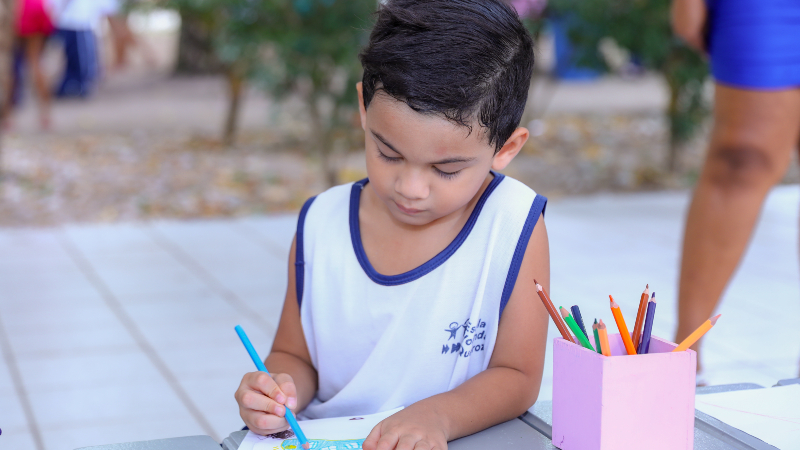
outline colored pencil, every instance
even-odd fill
[[[611,310],[620,333],[628,355],[637,355],[636,350],[632,342],[631,337],[620,309],[610,294],[609,296],[610,300]]]
[[[644,329],[638,351],[638,354],[645,354],[649,353],[649,348],[651,337],[654,316],[656,308],[655,293],[653,293],[652,297],[648,303],[646,317],[644,325]]]
[[[601,319],[598,324],[598,334],[600,341],[601,352],[605,356],[611,356],[606,326]]]
[[[640,344],[640,340],[645,317],[646,313],[646,310],[649,298],[649,283],[643,292],[641,296],[634,327],[633,331],[632,340],[634,347],[638,347]]]
[[[588,339],[581,331],[574,319],[564,307],[560,307],[560,311],[565,321],[577,338],[582,346],[594,352],[594,350],[588,340]]]
[[[578,305],[574,305],[569,309],[571,309],[573,318],[576,322],[580,329],[587,338],[588,340],[589,336],[584,325],[580,311]]]
[[[561,316],[550,299],[543,287],[534,279],[537,288],[537,292],[541,300],[551,317],[557,328],[561,334],[563,339],[573,343],[577,343],[572,337],[568,329]]]
[[[593,333],[595,341],[595,348],[597,352],[598,353],[602,354],[599,335],[598,332],[598,323],[596,318],[593,325],[592,324]]]
[[[705,322],[699,327],[676,347],[672,352],[685,351],[690,347],[696,342],[707,332],[715,325],[717,321],[721,316],[721,314],[718,314]]]
[[[269,373],[263,362],[258,355],[252,344],[241,326],[237,325],[235,329],[242,342],[259,371],[266,372],[269,376]],[[292,429],[302,447],[307,450],[310,448],[310,444],[304,434],[291,410],[287,407],[285,407],[285,417]]]

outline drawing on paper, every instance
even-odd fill
[[[307,441],[311,444],[310,449],[313,450],[361,450],[364,439],[354,440],[312,440]],[[302,448],[297,439],[290,439],[282,441],[281,450],[293,450]]]

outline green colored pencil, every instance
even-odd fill
[[[598,323],[596,318],[592,327],[594,336],[596,349],[597,353],[598,353],[602,354],[598,330]]]
[[[582,346],[594,352],[595,351],[586,337],[577,324],[574,319],[564,307],[559,307],[562,316],[574,335],[577,337]]]

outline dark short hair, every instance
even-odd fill
[[[364,107],[368,107],[376,92],[381,90],[418,112],[425,114],[438,114],[451,121],[470,128],[475,119],[487,133],[489,144],[499,151],[519,124],[527,99],[534,60],[532,39],[513,8],[501,0],[388,0],[376,11],[377,19],[368,44],[359,55],[363,68],[363,89]]]

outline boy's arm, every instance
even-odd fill
[[[271,351],[264,363],[272,373],[283,373],[291,375],[297,388],[298,402],[297,411],[304,409],[315,396],[317,389],[317,373],[313,366],[306,342],[301,323],[300,310],[296,294],[295,260],[296,250],[296,236],[292,243],[289,259],[287,292],[283,309],[278,327]]]
[[[265,361],[266,366],[272,375],[272,378],[261,372],[253,372],[245,375],[240,386],[235,395],[240,407],[240,414],[250,429],[262,435],[288,428],[280,404],[288,405],[292,410],[298,411],[304,409],[313,398],[317,389],[317,373],[313,366],[302,329],[299,307],[296,296],[295,267],[296,237],[292,244],[289,259],[288,283],[283,310],[271,351]]]
[[[482,430],[521,415],[534,403],[538,395],[543,371],[549,315],[537,295],[534,278],[549,292],[549,247],[544,218],[540,216],[528,244],[514,289],[500,321],[495,347],[487,370],[475,376],[453,390],[420,401],[381,422],[372,432],[362,447],[369,450],[409,450],[414,448],[445,449],[447,442]]]

